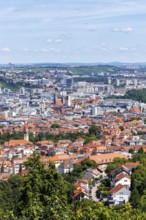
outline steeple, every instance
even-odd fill
[[[27,125],[25,123],[24,128],[24,140],[29,141],[29,131]]]

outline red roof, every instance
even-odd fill
[[[81,194],[85,192],[84,191],[82,188],[78,188],[80,189],[74,190],[74,194],[73,198],[75,198]]]
[[[135,167],[136,167],[141,164],[139,163],[141,162],[128,162],[124,164],[124,166],[128,167],[132,167],[130,166]]]
[[[132,108],[128,111],[130,112],[139,113],[141,113],[141,108],[138,108],[134,107],[136,108]]]
[[[129,175],[127,173],[123,173],[123,172],[119,174],[112,180],[117,181],[118,181],[124,178],[125,177],[129,179],[130,179]]]
[[[32,142],[25,140],[11,140],[9,141],[4,143],[4,145],[10,147],[10,146],[23,145],[31,145],[32,143]]]
[[[82,162],[86,159],[84,158],[77,160],[73,163],[76,165],[81,164],[81,162]]]
[[[123,188],[126,188],[122,185],[120,184],[114,187],[110,190],[109,189],[109,193],[115,193],[119,191]]]

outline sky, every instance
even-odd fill
[[[80,63],[116,62],[146,62],[146,0],[0,0],[0,63],[46,63],[71,63],[75,62]]]

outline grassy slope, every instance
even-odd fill
[[[93,73],[108,72],[114,72],[121,69],[118,68],[113,66],[104,65],[100,65],[98,66],[88,66],[74,67],[70,67],[69,70],[70,70],[74,73],[82,75],[83,74],[87,75]]]

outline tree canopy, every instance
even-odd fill
[[[51,128],[59,128],[62,127],[58,124],[53,124],[52,123]]]
[[[106,206],[102,203],[95,202],[88,199],[80,201],[72,201],[70,200],[72,192],[71,193],[72,188],[70,183],[65,180],[62,174],[58,173],[56,169],[55,170],[55,165],[51,163],[47,166],[40,161],[40,157],[36,154],[32,155],[25,164],[27,172],[24,176],[18,175],[14,175],[7,181],[0,181],[0,220],[71,220],[121,220],[125,219],[132,220],[137,220],[146,219],[146,201],[146,171],[144,165],[138,166],[133,173],[133,189],[135,189],[135,193],[133,195],[133,201],[136,201],[135,204],[131,204],[127,203],[121,206]],[[92,161],[87,159],[81,163],[82,170],[88,167],[92,167],[94,168],[98,166]],[[120,159],[115,159],[115,162],[122,162],[118,160]]]

